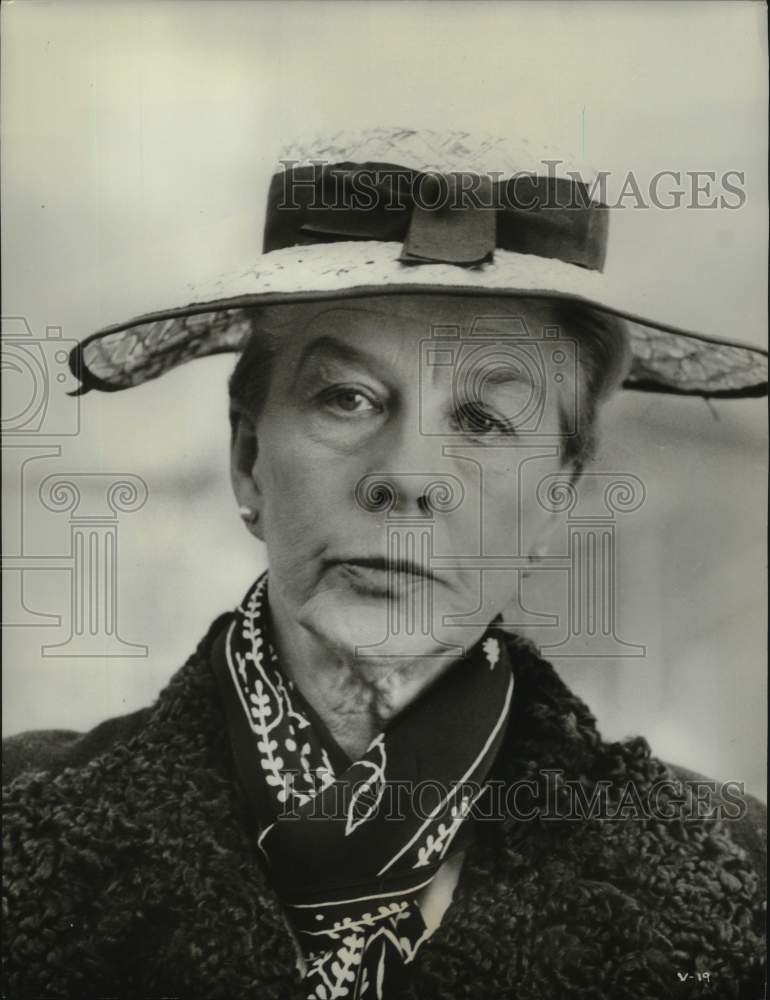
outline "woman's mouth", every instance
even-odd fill
[[[352,557],[350,558],[330,560],[328,570],[340,573],[357,591],[373,596],[397,596],[405,591],[420,587],[430,587],[435,580],[434,574],[427,568],[409,560],[387,559],[380,557]]]

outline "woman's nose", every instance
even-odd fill
[[[421,433],[418,427],[411,426],[390,434],[372,454],[367,471],[356,486],[356,501],[365,509],[372,512],[428,517],[454,510],[462,502],[464,491],[461,481],[446,470],[447,460],[442,454],[441,440],[434,436]]]

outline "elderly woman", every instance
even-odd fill
[[[606,744],[589,712],[532,646],[503,628],[522,570],[542,552],[553,521],[536,488],[550,475],[575,485],[593,451],[598,406],[619,385],[717,396],[765,391],[762,353],[623,318],[610,306],[601,277],[607,237],[606,212],[574,177],[522,173],[504,141],[471,148],[466,136],[376,131],[287,160],[271,184],[264,253],[257,268],[180,309],[162,311],[95,334],[72,357],[85,389],[117,390],[144,381],[193,356],[241,350],[230,384],[233,488],[247,530],[266,545],[269,566],[234,611],[219,618],[152,707],[103,724],[87,735],[31,733],[7,741],[5,960],[8,997],[349,997],[575,997],[758,996],[763,982],[759,827],[745,801],[726,791],[706,805],[680,773],[654,758],[643,739]],[[502,573],[494,557],[513,550],[522,541]],[[519,475],[534,456],[537,476]]]

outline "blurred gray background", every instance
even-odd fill
[[[643,186],[659,170],[744,171],[746,202],[740,210],[626,210],[615,214],[609,268],[628,307],[705,333],[762,344],[765,340],[767,251],[767,55],[765,7],[755,3],[151,3],[25,3],[2,7],[2,254],[5,331],[18,335],[4,359],[4,548],[14,559],[4,574],[3,721],[6,734],[37,726],[81,728],[148,703],[195,646],[216,614],[233,606],[264,563],[264,555],[242,528],[229,490],[225,380],[234,360],[225,356],[195,363],[134,391],[73,400],[64,394],[73,384],[47,326],[69,341],[155,306],[185,304],[185,285],[252,264],[259,250],[265,185],[283,142],[320,131],[380,125],[466,129],[523,136],[613,172],[609,190],[632,169]],[[591,705],[607,737],[644,733],[658,755],[765,794],[766,409],[764,400],[705,402],[627,393],[607,406],[598,470],[633,473],[645,483],[646,502],[618,526],[619,635],[647,647],[644,658],[556,659],[561,676]],[[147,503],[117,517],[117,616],[121,639],[147,647],[147,655],[49,655],[68,638],[72,610],[71,513],[45,508],[39,486],[49,475],[80,475],[82,514],[104,511],[105,475],[132,474],[147,484]],[[31,406],[42,358],[49,374],[42,400]],[[527,585],[530,607],[542,599],[535,579]],[[22,415],[44,415],[37,429]]]

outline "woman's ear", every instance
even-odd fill
[[[262,495],[258,485],[255,468],[258,454],[258,447],[255,421],[240,411],[235,410],[231,411],[231,458],[230,467],[232,487],[241,516],[248,530],[257,538],[264,541],[261,525]]]

